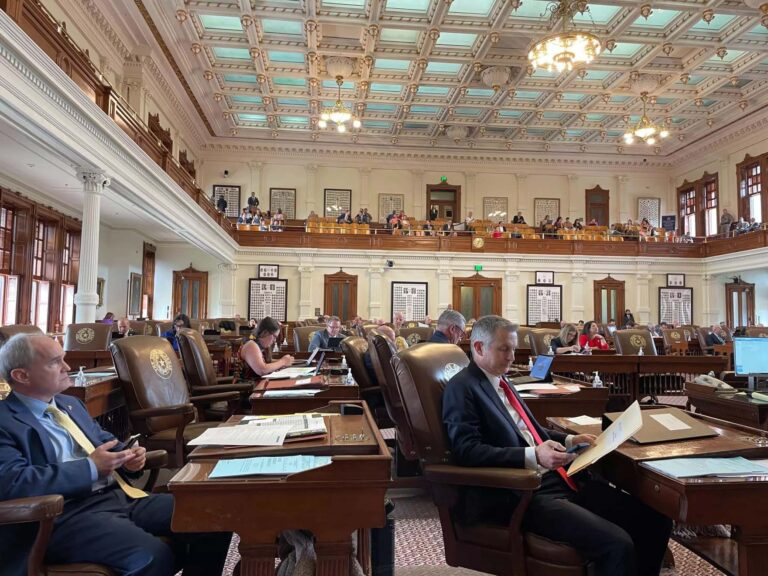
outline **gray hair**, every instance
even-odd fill
[[[337,316],[329,316],[326,321],[326,325],[329,325],[334,322],[337,321],[341,322],[339,317]]]
[[[32,365],[36,358],[37,352],[32,344],[32,338],[46,337],[40,334],[19,333],[11,337],[0,349],[0,377],[10,384],[15,383],[11,375],[12,371],[19,368],[26,369]]]
[[[453,325],[457,326],[463,330],[466,324],[466,320],[460,312],[453,310],[447,309],[442,312],[437,321],[437,325],[438,329],[446,329]]]
[[[490,346],[496,334],[500,329],[510,333],[518,331],[518,325],[500,316],[492,315],[488,315],[478,319],[473,326],[470,338],[471,346],[474,347],[475,342],[482,342],[484,349]]]

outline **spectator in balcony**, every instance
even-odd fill
[[[588,226],[599,226],[599,224],[596,218],[593,217],[590,221],[589,220]]]
[[[728,236],[731,230],[733,224],[735,220],[733,215],[729,213],[727,209],[723,209],[719,222],[719,232],[721,235]]]
[[[364,224],[369,224],[372,222],[373,218],[371,214],[369,213],[368,208],[364,208],[363,210]]]
[[[358,213],[355,217],[355,223],[359,224],[363,224],[364,222],[364,210],[361,208]]]
[[[497,225],[495,226],[493,231],[492,234],[492,238],[502,238],[504,234],[506,231],[506,229],[503,224],[502,221],[498,221]]]
[[[750,224],[749,231],[756,231],[760,229],[761,225],[761,223],[757,222],[755,218],[750,218]]]
[[[522,235],[520,231],[517,226],[513,226],[510,237],[518,239],[522,238]]]
[[[518,211],[517,215],[514,216],[512,222],[514,224],[526,224],[524,217],[521,211]]]
[[[224,197],[221,193],[216,203],[217,209],[220,213],[225,214],[227,209],[228,204],[226,199]]]
[[[473,213],[473,211],[468,211],[467,215],[464,220],[465,225],[465,229],[467,229],[467,230],[471,227],[475,220]]]
[[[255,212],[259,205],[259,199],[256,197],[255,192],[251,192],[251,196],[247,198],[247,203],[249,212]]]
[[[284,227],[284,215],[281,208],[278,208],[277,213],[272,217],[270,228],[275,231],[282,231]]]
[[[430,236],[434,235],[434,226],[431,221],[427,221],[423,224],[422,228],[424,231],[424,235],[426,236]]]
[[[237,222],[239,224],[251,224],[253,218],[246,208],[243,208]]]
[[[433,221],[437,219],[439,215],[439,213],[437,207],[438,206],[432,205],[430,209],[429,216],[429,220]]]
[[[741,234],[747,232],[749,229],[749,223],[741,216],[735,226],[734,233],[737,234]]]
[[[584,227],[582,218],[578,218],[574,221],[573,226],[573,228],[578,231],[582,231]]]
[[[557,231],[557,229],[562,229],[563,227],[564,222],[562,216],[558,216],[554,223],[554,227]]]
[[[318,218],[318,217],[314,210],[312,210],[307,217],[307,221],[319,219]]]
[[[569,217],[566,217],[565,221],[562,224],[562,228],[566,230],[572,230],[574,227],[572,222],[571,222]]]
[[[351,210],[347,210],[343,212],[337,217],[337,224],[352,224]]]

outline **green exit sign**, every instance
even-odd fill
[[[442,175],[440,178],[441,183],[446,183],[447,181],[447,176]]]
[[[474,270],[477,272],[479,272],[483,270],[483,266],[479,264],[475,264],[477,265],[474,265]]]

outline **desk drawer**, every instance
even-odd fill
[[[637,479],[637,492],[636,496],[645,503],[666,516],[675,520],[684,521],[687,513],[683,495],[671,487],[656,479],[643,476]]]

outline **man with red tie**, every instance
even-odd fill
[[[565,469],[576,456],[565,451],[574,444],[594,442],[593,435],[567,435],[542,428],[504,376],[513,362],[517,339],[517,325],[499,316],[486,316],[475,322],[470,339],[472,362],[448,382],[443,397],[443,418],[455,462],[460,465],[478,467],[503,467],[537,469],[543,474],[540,488],[535,492],[522,523],[525,530],[574,547],[590,562],[595,576],[645,576],[659,573],[671,530],[671,521],[627,494],[585,473],[569,479]],[[513,491],[466,488],[463,495],[463,511],[465,522],[508,522],[519,497]]]

